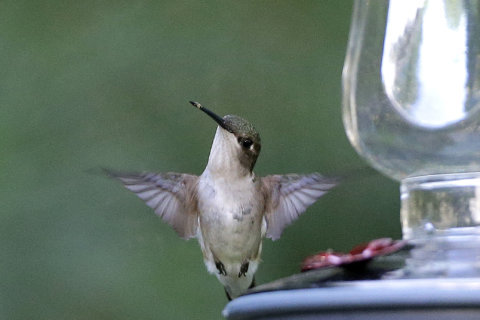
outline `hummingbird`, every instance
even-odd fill
[[[253,170],[261,149],[260,135],[251,123],[237,115],[228,115],[221,117],[197,102],[189,101],[192,105],[205,113],[218,124],[205,170],[200,176],[191,174],[170,172],[164,173],[145,172],[141,173],[123,173],[106,170],[109,175],[121,181],[127,189],[135,193],[184,239],[197,238],[203,255],[203,259],[208,272],[214,274],[223,285],[229,301],[239,296],[255,285],[254,276],[258,267],[262,251],[262,239],[266,237],[276,241],[281,235],[283,230],[294,221],[314,202],[338,183],[336,178],[323,176],[317,173],[303,175],[299,174],[271,175],[260,177],[256,176]]]

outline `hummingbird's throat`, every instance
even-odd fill
[[[212,174],[217,174],[226,177],[236,178],[248,176],[252,175],[252,168],[250,164],[246,164],[242,159],[243,155],[234,135],[226,131],[219,127],[216,132],[214,140],[211,149],[208,161],[207,168]]]

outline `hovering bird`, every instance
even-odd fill
[[[197,238],[200,245],[207,270],[215,275],[223,285],[229,300],[236,298],[254,285],[254,275],[259,264],[262,248],[262,238],[266,237],[276,240],[281,236],[283,230],[320,197],[337,184],[337,179],[325,177],[317,173],[302,175],[297,174],[271,175],[260,178],[254,174],[253,169],[261,149],[261,141],[258,132],[247,120],[235,115],[220,116],[196,102],[190,101],[192,105],[204,112],[218,124],[206,168],[200,176],[180,173],[144,173],[136,174],[107,171],[109,175],[120,180],[126,188],[135,193],[184,239]]]

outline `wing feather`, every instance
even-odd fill
[[[319,198],[338,183],[338,178],[325,177],[317,173],[306,175],[289,174],[285,175],[273,175],[262,178],[262,191],[266,202],[266,211],[265,215],[267,223],[267,227],[266,236],[274,240],[278,239],[285,228],[294,221],[311,205]]]
[[[148,206],[178,233],[183,238],[188,239],[196,236],[198,225],[197,202],[197,189],[198,177],[194,175],[175,173],[154,173],[150,172],[140,173],[122,173],[106,170],[107,174],[121,181],[127,189],[133,192],[140,198],[145,201]]]

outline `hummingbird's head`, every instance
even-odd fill
[[[240,117],[235,115],[227,115],[222,118],[203,106],[196,102],[190,101],[191,104],[203,111],[218,123],[219,127],[215,136],[210,156],[209,163],[214,162],[225,167],[234,164],[229,162],[239,162],[241,168],[246,169],[251,173],[261,150],[261,141],[260,136],[252,124]]]

